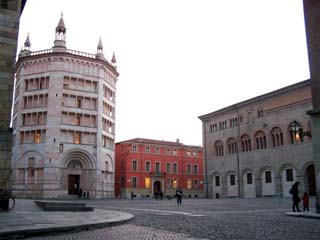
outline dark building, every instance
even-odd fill
[[[15,59],[16,55],[20,16],[27,0],[1,0],[0,3],[0,55],[0,94],[1,98],[0,105],[0,191],[10,188],[10,165],[12,141],[12,133],[10,129],[10,123],[14,77]]]

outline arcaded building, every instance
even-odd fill
[[[116,143],[116,174],[115,193],[117,198],[130,198],[132,193],[138,198],[154,198],[158,193],[162,192],[164,197],[169,196],[171,197],[175,195],[177,187],[181,187],[186,198],[204,197],[203,186],[203,150],[201,146],[184,145],[178,140],[175,142],[140,138],[136,138],[125,141]]]
[[[116,62],[114,54],[110,63],[105,59],[101,39],[98,44],[96,55],[67,49],[66,44],[66,28],[62,16],[55,30],[56,35],[53,47],[49,49],[38,51],[31,51],[31,44],[28,36],[16,64],[16,75],[13,117],[13,139],[14,143],[12,158],[12,190],[16,197],[64,198],[78,194],[80,189],[89,194],[90,198],[96,199],[114,197],[115,137],[115,109],[116,83],[119,75],[116,69]]]
[[[199,117],[203,125],[204,162],[205,174],[208,183],[205,187],[208,197],[246,197],[281,196],[288,197],[290,187],[295,181],[299,181],[301,193],[305,191],[312,195],[316,193],[314,166],[310,128],[310,117],[306,112],[312,109],[311,91],[310,80],[306,80],[260,96],[247,100]]]

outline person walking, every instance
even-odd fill
[[[178,187],[176,191],[177,203],[178,205],[182,205],[182,202],[183,192],[181,188],[182,187]]]
[[[297,209],[297,212],[301,212],[301,210],[299,208],[299,203],[301,200],[299,196],[299,183],[298,181],[294,183],[291,188],[289,192],[292,196],[293,205],[292,206],[293,212],[296,212]]]
[[[307,193],[308,192],[304,192],[304,194],[302,198],[303,206],[303,211],[309,211],[309,197]]]

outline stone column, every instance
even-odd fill
[[[304,11],[306,30],[307,43],[308,47],[309,64],[311,80],[311,87],[312,95],[313,109],[310,113],[311,117],[311,129],[312,135],[313,153],[315,165],[315,173],[317,189],[317,201],[318,205],[317,212],[320,212],[320,150],[320,88],[320,23],[320,1],[316,0],[304,0]]]
[[[21,3],[21,0],[13,0],[9,1],[3,1],[0,13],[0,27],[1,31],[0,46],[0,94],[1,98],[0,105],[0,178],[0,190],[2,190],[10,188],[10,166],[12,142],[12,132],[9,128],[10,124],[13,87],[15,68],[15,58],[16,54],[20,14],[24,4]]]

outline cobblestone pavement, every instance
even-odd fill
[[[291,199],[273,198],[261,198],[257,199],[220,199],[216,200],[208,199],[185,199],[182,206],[177,206],[175,200],[165,200],[161,201],[151,200],[118,200],[88,201],[88,205],[93,206],[98,209],[106,209],[132,213],[135,217],[130,223],[119,226],[83,232],[35,238],[29,238],[32,239],[115,239],[119,240],[124,239],[193,239],[288,239],[292,240],[300,239],[320,239],[320,219],[295,218],[283,214],[290,211],[291,203]],[[314,211],[313,207],[310,211]]]

